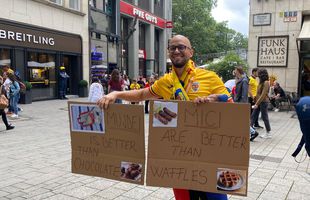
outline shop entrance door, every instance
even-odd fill
[[[310,96],[310,54],[303,57],[302,58],[301,63],[300,70],[299,85],[299,93],[301,97],[306,96]]]
[[[78,84],[81,79],[81,69],[80,60],[78,56],[70,55],[64,55],[63,58],[64,67],[65,67],[67,73],[70,77],[67,84],[67,94],[72,95],[78,95]]]

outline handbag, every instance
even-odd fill
[[[4,109],[8,107],[9,103],[8,99],[4,96],[6,95],[1,94],[0,97],[0,109]]]
[[[2,92],[3,86],[1,85],[0,89],[0,109],[4,109],[8,107],[9,103],[9,102],[5,95],[3,94],[1,94]]]

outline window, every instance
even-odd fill
[[[0,65],[6,65],[6,64],[10,65],[11,63],[10,54],[10,50],[8,49],[0,48]]]
[[[92,7],[102,11],[105,11],[105,6],[104,6],[105,4],[105,0],[91,0],[90,3]]]
[[[69,0],[69,8],[80,11],[80,0]]]
[[[59,5],[63,5],[63,4],[62,0],[48,0],[51,2]]]
[[[53,54],[42,53],[32,52],[28,52],[27,59],[27,61],[28,81],[31,82],[34,87],[49,87],[51,81],[55,81],[55,55]]]

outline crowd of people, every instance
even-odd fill
[[[21,80],[19,76],[18,72],[14,72],[10,67],[9,65],[4,65],[0,68],[2,72],[0,76],[0,88],[1,95],[2,95],[7,99],[9,103],[7,108],[0,109],[1,116],[3,122],[6,127],[6,130],[9,130],[14,129],[14,126],[8,122],[8,120],[7,116],[9,115],[11,119],[15,119],[19,118],[19,113],[22,109],[18,107],[18,101],[19,103],[21,89],[24,89],[24,85]]]
[[[112,74],[105,74],[101,77],[93,77],[92,80],[90,87],[89,92],[88,100],[91,102],[96,102],[102,97],[106,94],[108,94],[114,91],[120,91],[139,90],[144,88],[148,88],[153,85],[154,81],[158,79],[158,75],[157,74],[153,74],[148,78],[144,78],[142,75],[137,78],[130,79],[126,74],[122,75],[120,73],[118,69],[114,69],[111,73]],[[149,113],[149,101],[145,99],[145,113]],[[122,99],[117,99],[116,98],[115,103],[123,103]],[[138,104],[141,102],[137,102],[132,101],[128,103],[132,104]]]

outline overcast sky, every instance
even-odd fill
[[[228,21],[228,27],[243,34],[248,35],[249,14],[249,0],[218,0],[217,6],[214,10],[213,8],[212,14],[216,21],[220,22],[224,21]]]

